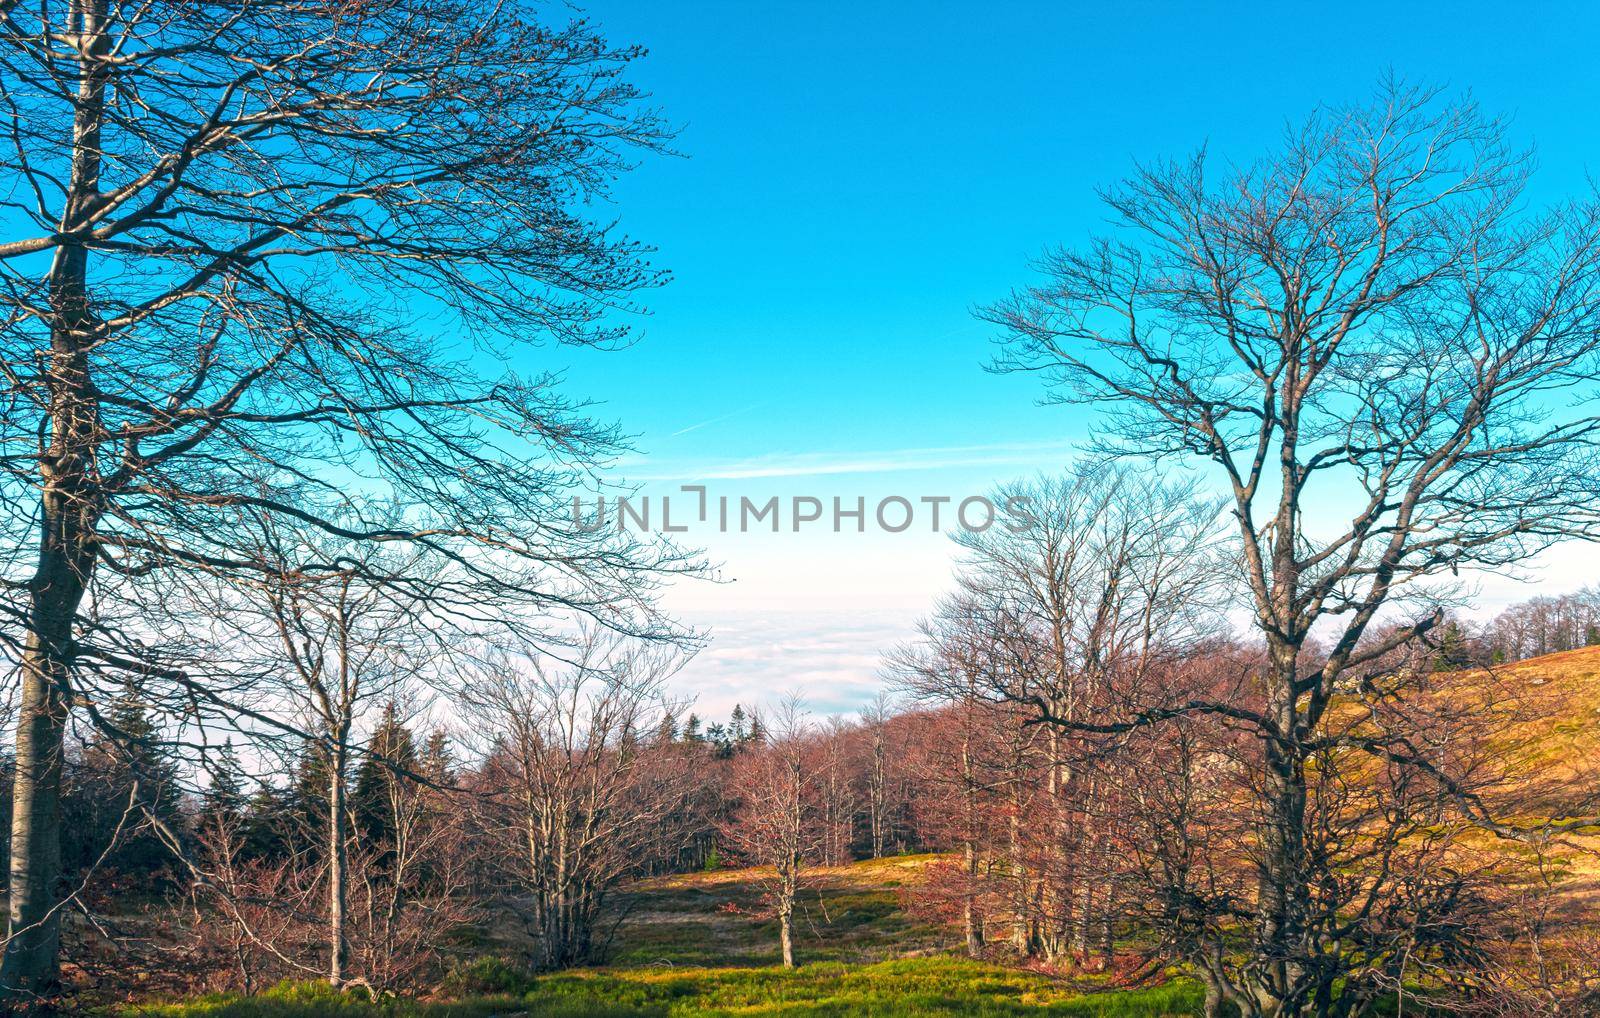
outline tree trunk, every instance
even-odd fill
[[[346,834],[345,826],[346,804],[346,735],[340,735],[331,754],[329,785],[330,789],[328,822],[329,850],[328,856],[329,882],[328,917],[329,939],[328,982],[335,987],[342,987],[345,979],[344,966],[348,950],[346,930]]]
[[[87,248],[69,242],[57,247],[48,279],[54,316],[46,381],[50,395],[49,443],[40,461],[41,498],[38,566],[30,584],[28,629],[21,667],[22,693],[17,731],[10,870],[8,942],[0,972],[0,985],[8,999],[26,998],[51,992],[58,983],[59,915],[61,873],[59,804],[63,739],[70,702],[71,646],[74,622],[91,577],[96,556],[94,537],[101,509],[93,457],[101,428],[86,354],[93,341],[95,322],[87,293]],[[100,135],[106,78],[105,0],[78,0],[71,7],[72,28],[81,35],[82,50],[71,174],[61,224],[62,233],[76,232],[88,218],[99,189]]]
[[[548,913],[545,934],[548,967],[559,968],[568,963],[568,920],[570,908],[567,867],[567,834],[564,826],[558,826],[552,862],[553,903]],[[557,824],[564,825],[569,812],[569,806],[563,802],[556,808]]]
[[[1080,862],[1079,871],[1079,886],[1077,890],[1077,901],[1074,915],[1070,948],[1072,952],[1081,962],[1087,958],[1089,951],[1089,942],[1094,916],[1094,886],[1088,868]]]
[[[1050,842],[1054,872],[1046,872],[1036,891],[1036,912],[1041,918],[1040,939],[1046,961],[1056,962],[1066,950],[1072,914],[1070,895],[1060,893],[1059,883],[1065,879],[1070,870],[1069,830],[1065,818],[1067,814],[1063,806],[1067,783],[1062,760],[1061,728],[1053,725],[1048,728],[1048,763],[1046,773],[1046,791],[1052,811],[1052,832]],[[1058,716],[1067,716],[1060,696],[1052,696],[1049,702],[1051,711]]]
[[[872,859],[883,858],[886,846],[886,753],[881,729],[875,729],[869,787],[869,794],[872,852]]]
[[[780,942],[783,967],[790,969],[795,968],[792,931],[792,905],[787,905],[779,913],[780,927]]]
[[[65,666],[44,646],[55,637],[36,621],[29,636],[23,664],[21,714],[16,739],[10,874],[9,938],[0,977],[8,997],[21,998],[50,993],[56,987],[59,940],[58,886],[61,874],[59,805],[62,745],[67,708],[63,692]],[[42,598],[34,597],[35,613]]]
[[[983,936],[977,912],[975,891],[978,871],[978,860],[975,840],[977,819],[976,792],[971,754],[970,733],[964,730],[961,754],[965,814],[963,837],[967,885],[963,897],[963,921],[968,955],[975,958],[982,954]]]
[[[1304,762],[1294,745],[1294,733],[1300,721],[1293,692],[1296,675],[1297,648],[1284,645],[1273,647],[1268,706],[1277,727],[1289,738],[1268,741],[1265,747],[1265,791],[1270,811],[1263,836],[1263,864],[1260,885],[1260,927],[1257,932],[1261,957],[1273,959],[1259,993],[1264,1007],[1272,1012],[1297,989],[1304,976],[1302,935],[1309,908],[1309,889],[1305,884],[1305,818],[1307,791]]]
[[[1024,860],[1021,827],[1021,812],[1023,808],[1021,789],[1021,776],[1013,782],[1012,810],[1009,820],[1009,844],[1013,885],[1011,890],[1013,915],[1012,936],[1013,947],[1020,955],[1032,955],[1033,944],[1029,896],[1031,878]]]
[[[777,910],[780,926],[780,942],[782,965],[790,970],[795,967],[793,943],[793,910],[798,888],[798,856],[793,856],[780,874],[778,906]]]

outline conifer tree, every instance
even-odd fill
[[[663,715],[658,727],[657,736],[658,744],[667,745],[676,742],[678,738],[678,731],[675,717],[668,711]]]
[[[357,768],[351,802],[356,832],[371,844],[389,844],[394,836],[393,798],[399,783],[407,780],[406,774],[418,772],[418,761],[412,733],[400,718],[398,702],[390,698],[385,704],[364,756]]]
[[[450,784],[454,778],[455,763],[447,734],[442,729],[436,729],[430,732],[425,742],[421,763],[421,773],[431,780],[443,784]]]
[[[123,875],[152,875],[166,869],[173,861],[171,853],[147,822],[153,816],[172,831],[181,827],[177,768],[137,684],[129,681],[117,697],[98,714],[98,722],[85,747],[73,783],[81,797],[78,821],[65,832],[68,845],[67,858],[81,869],[98,863]]]
[[[243,817],[248,803],[245,788],[246,776],[241,762],[230,738],[226,741],[214,760],[208,761],[210,785],[206,795],[206,804],[211,815],[233,822]]]

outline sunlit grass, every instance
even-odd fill
[[[231,1018],[429,1018],[526,1015],[559,1018],[609,1018],[613,1016],[775,1016],[813,1018],[969,1016],[983,1018],[1040,1014],[1109,1018],[1160,1018],[1200,1014],[1201,991],[1192,983],[1181,980],[1153,988],[1085,995],[1040,975],[942,955],[856,966],[824,962],[789,971],[778,968],[675,968],[587,970],[525,979],[525,986],[503,987],[502,992],[445,1003],[394,1001],[369,1002],[363,994],[337,994],[321,986],[287,985],[255,998],[215,997],[121,1012],[128,1015]]]
[[[721,910],[725,903],[753,904],[757,894],[751,872],[726,870],[648,880],[635,917],[624,924],[608,966],[535,976],[509,957],[481,956],[458,965],[431,1000],[371,999],[361,991],[340,994],[319,983],[284,984],[256,997],[216,996],[109,1011],[110,1015],[162,1018],[665,1018],[1003,1018],[1037,1015],[1089,1018],[1188,1018],[1202,1014],[1202,989],[1183,977],[1141,989],[1090,991],[1086,979],[1070,983],[1033,970],[974,961],[939,948],[951,944],[948,935],[914,922],[902,909],[899,882],[916,880],[930,857],[902,857],[821,871],[804,897],[804,909],[818,913],[796,929],[802,967],[789,972],[776,965],[776,931],[770,925]]]

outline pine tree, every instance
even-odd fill
[[[433,781],[443,784],[450,784],[454,778],[454,761],[447,734],[442,730],[436,729],[430,733],[425,741],[421,764],[421,773]]]
[[[226,741],[214,760],[207,761],[211,784],[206,795],[206,806],[213,816],[232,822],[243,816],[247,803],[247,798],[244,790],[246,778],[244,770],[230,738]]]
[[[113,730],[110,741],[115,741],[129,787],[137,778],[141,802],[161,814],[170,815],[175,813],[178,800],[177,771],[170,749],[164,742],[137,686],[129,683],[107,713],[106,719]]]
[[[297,847],[326,847],[327,837],[331,758],[327,744],[320,739],[307,739],[296,767],[294,781],[286,794],[281,813],[288,829],[285,833]]]
[[[713,747],[716,755],[720,758],[726,758],[732,754],[732,744],[728,737],[727,728],[719,723],[714,723],[707,727],[706,738]]]
[[[701,722],[696,714],[691,713],[685,723],[682,735],[683,741],[691,743],[700,743],[705,741],[701,731]]]
[[[174,833],[182,829],[176,766],[138,686],[132,680],[100,714],[100,725],[85,748],[74,780],[84,800],[78,804],[79,822],[67,825],[66,858],[86,866],[109,848],[104,865],[123,874],[153,875],[167,870],[173,861],[169,850],[147,821],[152,816]]]
[[[1470,663],[1470,654],[1466,638],[1457,622],[1450,619],[1441,631],[1438,646],[1434,656],[1433,671],[1452,671],[1467,667]]]
[[[669,712],[664,715],[658,728],[657,737],[658,744],[667,745],[677,742],[678,732],[674,716]]]
[[[356,770],[354,788],[350,800],[355,833],[373,843],[391,843],[394,835],[392,799],[397,783],[406,781],[405,773],[418,773],[419,768],[413,735],[400,719],[398,703],[392,700],[385,703],[380,720],[370,739],[362,759]]]
[[[743,744],[747,746],[759,746],[765,741],[766,733],[758,715],[751,714],[749,724],[749,730]]]

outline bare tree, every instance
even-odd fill
[[[985,848],[991,837],[995,761],[994,744],[1005,740],[1002,723],[989,692],[997,685],[991,673],[1005,657],[995,649],[1002,637],[998,628],[980,621],[965,598],[947,600],[922,626],[922,642],[895,650],[890,662],[890,672],[913,697],[938,709],[933,757],[934,772],[921,790],[923,821],[945,845],[960,852],[956,872],[945,872],[935,886],[935,893],[955,898],[967,954],[975,958],[982,953],[986,940],[983,869]]]
[[[1247,1015],[1341,1014],[1367,1007],[1371,967],[1352,972],[1359,931],[1321,889],[1341,885],[1331,860],[1313,850],[1316,760],[1349,749],[1449,789],[1459,780],[1413,744],[1411,727],[1327,725],[1343,696],[1373,705],[1406,692],[1379,679],[1389,654],[1437,626],[1440,583],[1465,567],[1513,564],[1562,537],[1595,532],[1594,419],[1560,407],[1593,374],[1600,341],[1600,206],[1585,200],[1536,215],[1525,212],[1526,159],[1509,147],[1504,127],[1471,105],[1391,81],[1370,105],[1322,111],[1288,134],[1280,151],[1245,168],[1213,174],[1206,156],[1145,166],[1105,197],[1119,234],[1042,260],[1045,281],[987,310],[1010,344],[999,367],[1042,374],[1055,398],[1105,406],[1109,443],[1122,452],[1179,458],[1207,466],[1228,494],[1255,630],[1265,642],[1264,696],[1155,704],[1098,725],[1100,732],[1208,711],[1248,728],[1258,741],[1257,895],[1238,906],[1250,939],[1243,952],[1221,951],[1202,969],[1214,990]]]
[[[828,718],[817,733],[816,762],[822,843],[820,859],[826,866],[841,866],[850,862],[856,831],[860,769],[855,728],[847,721],[837,716]]]
[[[1018,952],[1051,957],[1110,955],[1117,831],[1106,802],[1118,786],[1115,755],[1070,728],[1074,722],[1094,719],[1128,689],[1139,690],[1152,674],[1189,651],[1220,623],[1218,557],[1213,553],[1219,508],[1215,500],[1198,497],[1194,487],[1115,465],[1090,462],[1066,477],[1009,485],[997,492],[997,501],[1027,509],[1026,525],[963,534],[959,586],[924,627],[925,642],[898,655],[900,675],[921,698],[948,705],[961,720],[962,764],[947,769],[967,800],[965,811],[982,817],[966,823],[960,838],[970,881],[977,885],[980,870],[994,864],[1006,873],[998,918],[1011,924],[1011,943]],[[975,885],[963,910],[970,913],[980,893]],[[974,950],[983,937],[966,921]]]
[[[1478,656],[1488,662],[1503,663],[1600,644],[1600,591],[1587,588],[1557,597],[1541,596],[1507,608],[1483,628]]]
[[[1008,486],[996,495],[1004,503],[1028,506],[1028,526],[962,533],[961,593],[948,607],[973,613],[976,624],[992,626],[998,659],[985,668],[982,694],[1023,705],[1047,721],[1042,748],[1021,754],[1042,766],[1046,796],[1037,817],[1056,829],[1029,834],[1051,845],[1030,867],[1017,857],[1023,832],[1012,836],[1014,866],[1051,871],[1036,888],[1042,928],[1017,942],[1027,949],[1031,941],[1051,957],[1072,949],[1082,958],[1109,941],[1110,832],[1098,799],[1107,789],[1103,767],[1074,767],[1092,748],[1070,738],[1070,725],[1102,711],[1120,688],[1141,688],[1150,672],[1190,650],[1219,626],[1218,500],[1202,497],[1192,482],[1180,483],[1128,466],[1089,461],[1067,476]],[[1017,774],[1012,811],[1021,812],[1024,777]]]
[[[642,874],[653,859],[675,856],[690,840],[682,806],[692,795],[693,774],[677,744],[650,739],[653,732],[681,706],[665,699],[662,686],[683,660],[675,648],[663,645],[631,645],[613,635],[591,631],[580,636],[570,663],[539,658],[500,658],[480,670],[463,692],[463,705],[486,744],[489,826],[506,852],[518,890],[527,896],[526,920],[537,937],[540,967],[561,967],[589,960],[605,946],[600,924],[612,894],[629,875]]]
[[[349,947],[347,931],[348,855],[351,841],[349,783],[355,755],[356,725],[367,706],[401,696],[425,667],[432,648],[424,637],[429,616],[425,606],[399,595],[394,579],[414,575],[414,562],[371,556],[331,570],[320,564],[341,557],[318,543],[316,531],[281,530],[266,516],[259,551],[261,580],[253,586],[254,601],[235,602],[228,618],[243,638],[259,640],[270,664],[262,670],[282,677],[281,692],[294,713],[306,719],[298,726],[309,734],[308,747],[326,780],[321,840],[324,850],[328,954],[325,974],[332,986],[344,985]]]
[[[233,530],[242,510],[293,519],[343,541],[421,545],[463,574],[521,601],[529,619],[554,606],[595,613],[636,613],[638,584],[657,561],[619,549],[615,536],[562,523],[564,489],[583,465],[617,447],[614,432],[586,421],[545,376],[515,372],[513,362],[539,340],[609,345],[621,337],[612,312],[661,279],[638,245],[584,214],[636,150],[661,148],[667,133],[620,75],[638,51],[609,45],[588,23],[550,24],[519,0],[182,0],[49,0],[0,8],[0,101],[10,125],[0,165],[16,185],[4,199],[9,231],[0,248],[0,444],[7,539],[3,632],[22,674],[10,883],[10,935],[0,981],[16,995],[49,991],[57,976],[60,758],[65,720],[94,674],[131,667],[161,674],[217,714],[195,662],[175,666],[182,644],[155,649],[138,636],[164,575],[195,568],[238,571]],[[358,500],[375,492],[408,506],[402,522],[365,519]]]
[[[870,858],[877,859],[883,857],[893,833],[893,806],[891,798],[892,781],[889,758],[888,729],[893,712],[891,699],[887,692],[881,692],[861,713],[861,724],[867,735],[866,791]]]
[[[736,804],[719,831],[720,839],[730,850],[730,854],[749,865],[763,867],[764,905],[761,915],[778,920],[781,960],[785,968],[795,967],[794,924],[797,899],[806,866],[815,864],[824,841],[815,735],[806,710],[796,697],[788,697],[768,716],[759,718],[765,732],[764,740],[736,757],[728,789]]]

